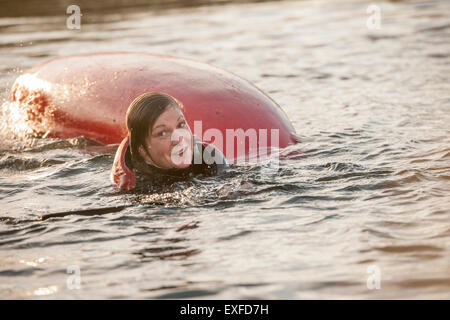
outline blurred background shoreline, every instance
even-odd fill
[[[65,13],[68,6],[75,4],[79,6],[85,12],[90,13],[84,18],[89,18],[89,14],[109,14],[118,12],[125,13],[151,10],[155,11],[171,9],[192,8],[204,6],[217,6],[230,4],[249,3],[257,3],[275,1],[280,0],[125,0],[104,0],[100,1],[80,0],[73,1],[71,0],[50,0],[46,1],[34,0],[21,0],[18,6],[18,1],[10,0],[0,0],[0,17],[22,17],[45,16],[57,16]]]

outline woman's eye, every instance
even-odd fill
[[[162,137],[166,135],[166,131],[162,131],[158,133],[157,134],[158,137]]]
[[[184,122],[182,122],[178,125],[178,129],[179,128],[185,127],[186,123],[187,122],[182,121]]]

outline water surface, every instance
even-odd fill
[[[0,89],[5,102],[14,79],[24,70],[55,56],[102,51],[135,51],[176,55],[214,64],[252,81],[282,106],[304,142],[283,151],[279,171],[270,170],[265,164],[232,168],[224,177],[195,179],[177,184],[156,194],[138,196],[121,194],[108,180],[115,147],[101,147],[81,137],[65,140],[31,138],[10,129],[15,124],[4,102],[0,146],[0,298],[163,298],[228,299],[379,298],[450,298],[450,5],[449,1],[403,2],[379,2],[382,20],[379,31],[366,28],[368,1],[321,1],[292,1],[161,8],[139,6],[103,12],[96,7],[83,12],[82,30],[66,30],[66,14],[14,15],[0,17]],[[114,206],[127,205],[123,210],[103,215],[57,217],[38,222],[40,216],[57,212]],[[77,290],[66,284],[74,265],[81,271],[81,288]],[[380,289],[371,289],[366,284],[374,269],[380,273]]]

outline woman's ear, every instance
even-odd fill
[[[142,145],[138,148],[140,156],[145,160],[149,162],[151,162],[151,160],[148,154]]]

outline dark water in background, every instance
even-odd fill
[[[28,139],[10,130],[11,118],[3,114],[0,147],[0,298],[289,298],[450,298],[450,3],[446,1],[408,2],[379,2],[383,21],[380,30],[367,30],[367,1],[319,1],[248,3],[155,10],[155,6],[124,8],[106,14],[95,8],[83,12],[82,31],[65,30],[66,14],[23,18],[17,13],[0,17],[0,89],[4,101],[15,78],[29,67],[56,56],[99,51],[138,51],[176,55],[214,64],[250,80],[276,100],[286,112],[304,143],[285,150],[278,173],[261,166],[234,168],[222,178],[194,180],[173,186],[172,192],[140,197],[119,194],[108,180],[114,148],[96,146],[82,138],[67,140]],[[130,206],[119,212],[97,216],[73,216],[26,222],[50,213],[126,204]],[[81,269],[81,289],[68,288],[68,267],[74,265]],[[381,289],[370,290],[366,283],[373,270],[380,271]],[[40,9],[28,8],[37,2],[26,1],[23,16]],[[13,2],[0,2],[3,10]],[[292,156],[300,150],[303,157]]]

